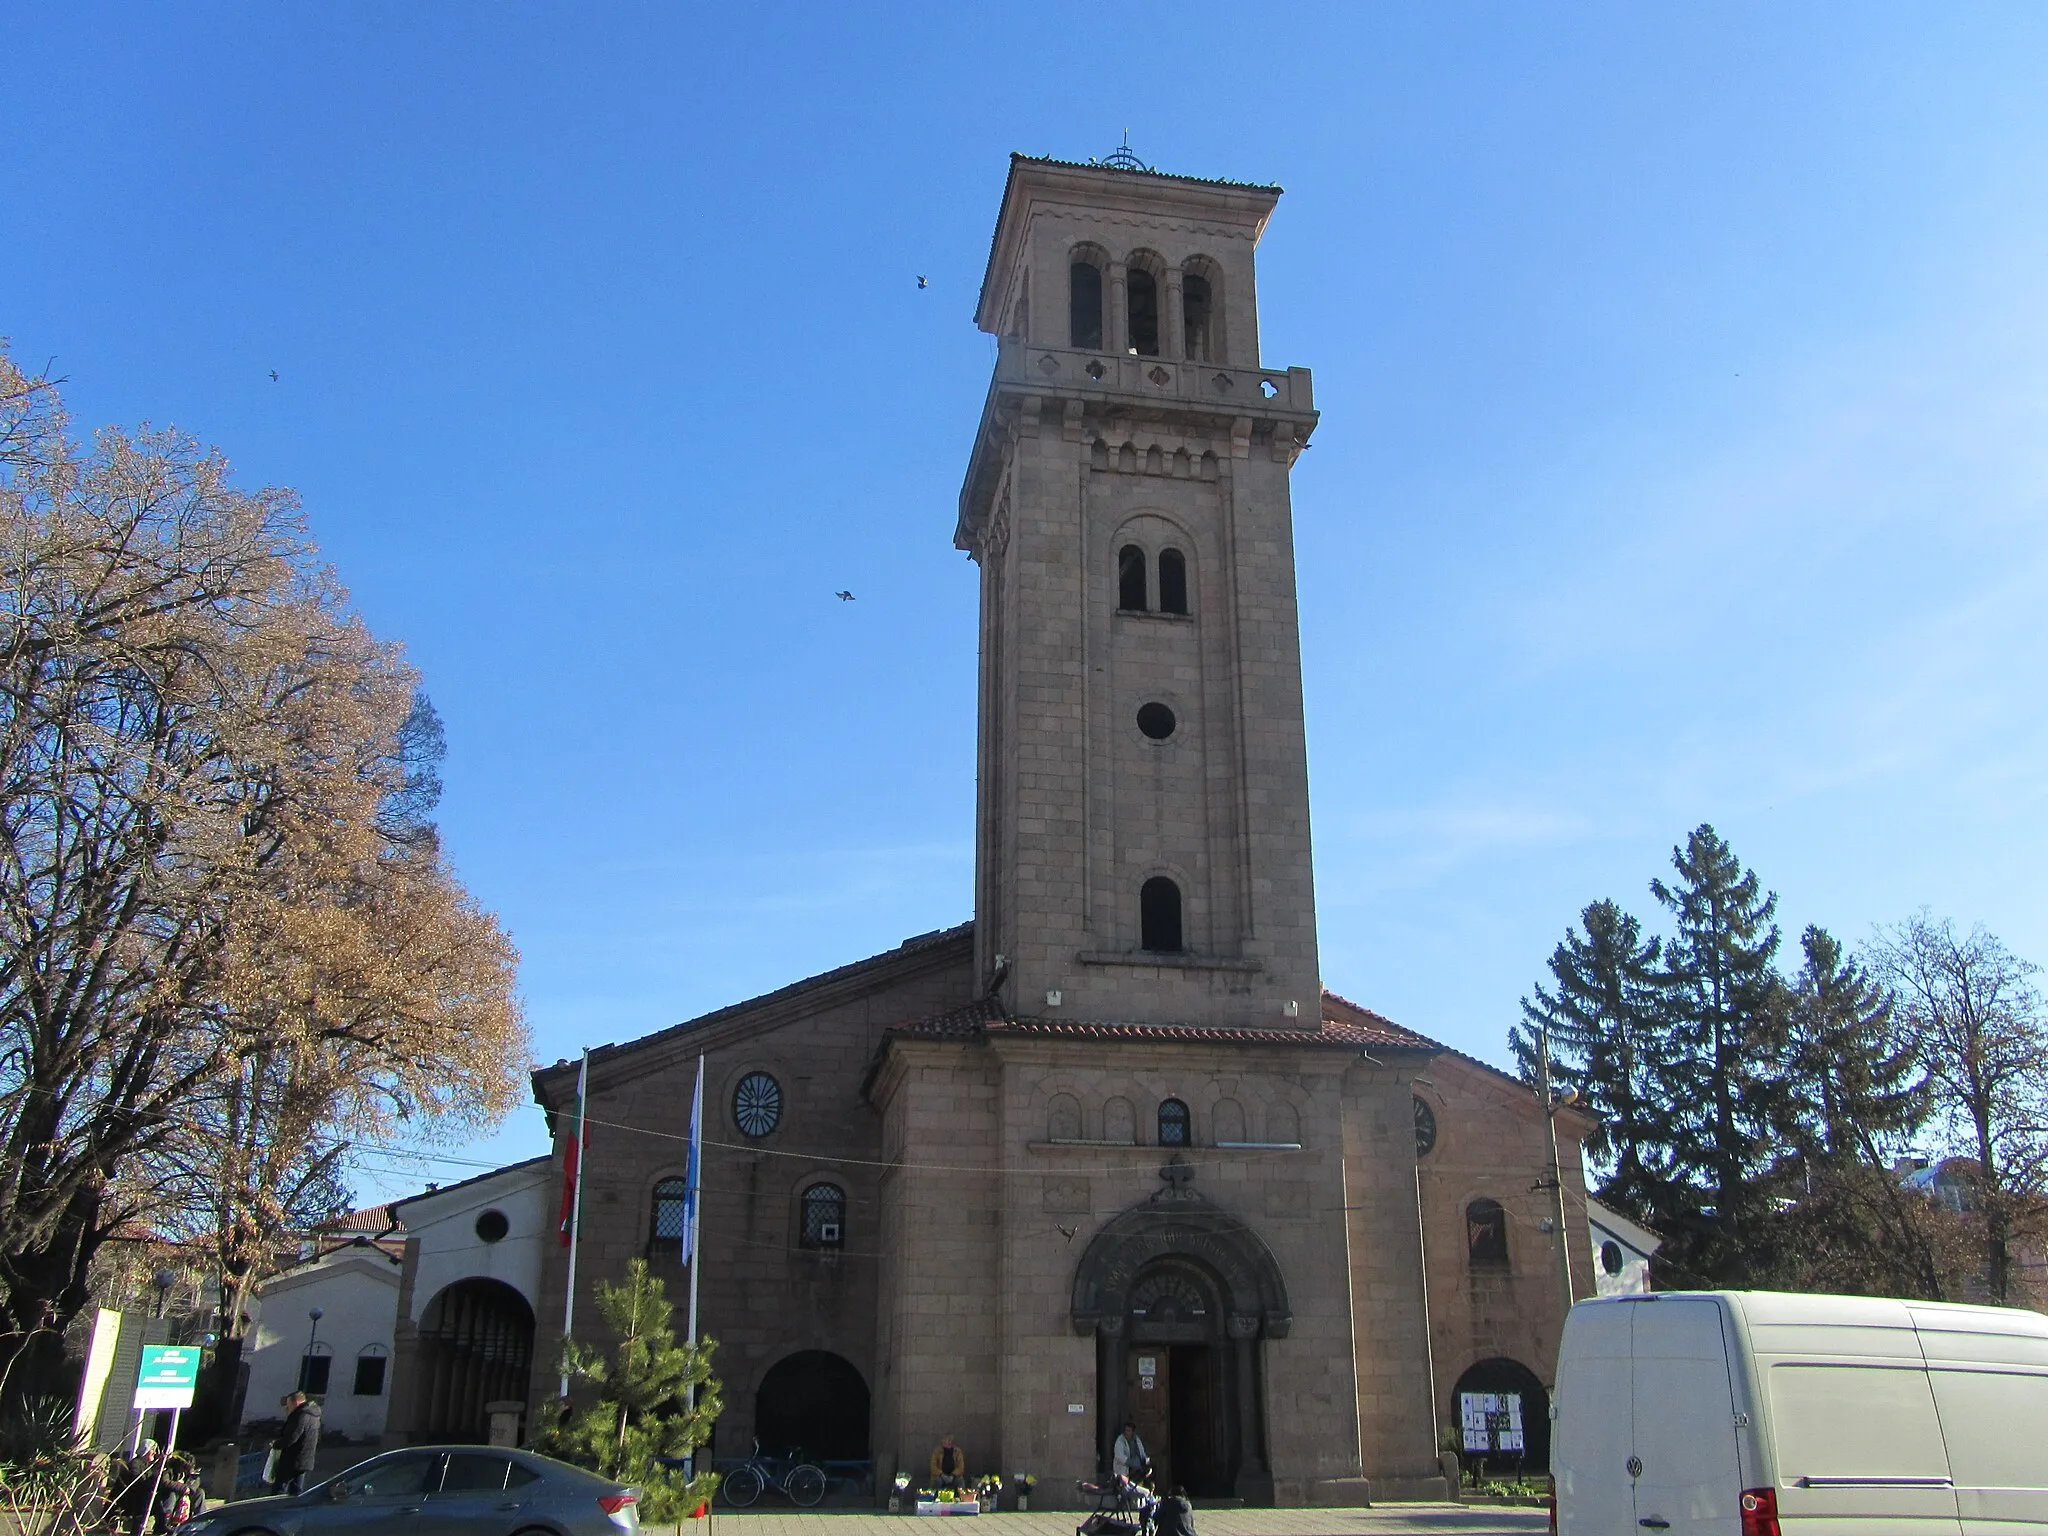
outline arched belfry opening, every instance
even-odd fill
[[[1126,1418],[1134,1419],[1166,1483],[1182,1483],[1196,1496],[1271,1503],[1273,1487],[1265,1436],[1263,1343],[1287,1335],[1292,1314],[1282,1274],[1268,1245],[1241,1219],[1218,1209],[1193,1188],[1195,1168],[1177,1156],[1162,1169],[1163,1190],[1105,1223],[1082,1254],[1074,1279],[1071,1320],[1077,1332],[1096,1337],[1098,1471],[1107,1473],[1114,1440]]]

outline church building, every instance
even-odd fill
[[[1502,1460],[1544,1465],[1547,1397],[1567,1296],[1593,1293],[1578,1111],[1556,1109],[1554,1162],[1545,1111],[1525,1084],[1325,990],[1318,958],[1290,493],[1290,472],[1318,423],[1309,370],[1262,362],[1254,254],[1280,189],[1156,173],[1121,154],[1096,165],[1013,156],[975,319],[1000,348],[967,466],[954,537],[979,569],[978,788],[974,920],[589,1057],[589,1139],[576,1276],[579,1337],[595,1333],[591,1286],[645,1255],[682,1298],[682,1184],[697,1063],[706,1063],[701,1317],[726,1394],[715,1454],[791,1448],[922,1482],[933,1446],[951,1434],[975,1473],[1033,1474],[1047,1503],[1105,1468],[1118,1427],[1134,1418],[1165,1478],[1201,1497],[1293,1505],[1441,1495],[1440,1436]],[[549,1243],[539,1279],[528,1415],[549,1401],[568,1255]],[[555,1189],[578,1071],[564,1062],[533,1076],[556,1133]],[[409,1433],[456,1433],[423,1400]]]

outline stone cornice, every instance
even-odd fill
[[[981,530],[1015,440],[1053,433],[1076,445],[1102,438],[1120,444],[1150,426],[1153,434],[1215,442],[1218,460],[1249,458],[1254,440],[1267,443],[1275,460],[1290,464],[1309,439],[1320,417],[1314,406],[1312,376],[1308,369],[1250,369],[1184,361],[1033,346],[1007,339],[1001,344],[960,498],[955,547],[978,554]]]

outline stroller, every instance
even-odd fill
[[[1076,1536],[1151,1536],[1158,1499],[1144,1485],[1123,1476],[1114,1476],[1101,1483],[1078,1481],[1077,1488],[1085,1496],[1095,1501],[1095,1508],[1076,1530]]]

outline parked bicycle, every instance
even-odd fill
[[[719,1492],[722,1499],[732,1508],[745,1508],[755,1503],[766,1488],[774,1488],[800,1507],[811,1507],[819,1503],[826,1489],[827,1477],[820,1467],[802,1459],[801,1451],[779,1458],[763,1456],[757,1439],[752,1457],[723,1476]]]

